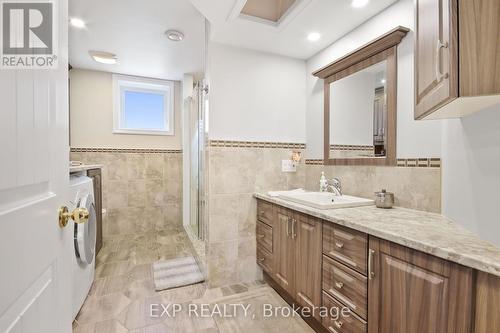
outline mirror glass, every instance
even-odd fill
[[[329,142],[330,154],[329,158],[372,158],[376,157],[385,158],[387,149],[387,139],[386,135],[387,121],[387,60],[378,63],[330,83],[330,133]]]

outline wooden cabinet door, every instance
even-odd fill
[[[472,269],[461,266],[396,244],[370,237],[369,246],[370,255],[369,262],[369,296],[368,333],[375,333],[447,333],[471,332],[472,278]]]
[[[293,219],[292,236],[295,240],[295,291],[294,298],[301,306],[312,308],[321,306],[321,302],[322,246],[322,224],[320,220],[299,213],[295,213]],[[320,321],[319,312],[315,313],[317,319]]]
[[[291,228],[293,215],[291,211],[281,208],[277,208],[277,227],[275,225],[276,233],[273,239],[275,243],[274,253],[275,263],[275,281],[291,295],[294,295],[294,283],[295,255],[294,248],[295,246]]]
[[[87,171],[87,176],[93,179],[94,199],[95,203],[96,219],[96,248],[95,253],[97,257],[97,255],[101,249],[103,244],[102,227],[102,180],[101,169],[92,169]]]
[[[445,104],[458,97],[458,52],[457,37],[458,33],[457,20],[457,0],[416,0],[416,21],[415,54],[415,119],[421,119]]]

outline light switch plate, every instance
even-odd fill
[[[297,163],[292,160],[282,160],[282,172],[295,172],[298,170],[296,169]]]

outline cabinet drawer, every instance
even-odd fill
[[[367,278],[359,273],[325,256],[323,256],[323,290],[325,291],[347,306],[365,320],[367,317]]]
[[[258,220],[267,224],[270,226],[274,226],[274,205],[266,201],[258,200],[257,205],[257,214]]]
[[[257,264],[265,271],[272,276],[273,272],[273,255],[261,247],[257,245]]]
[[[322,322],[323,326],[331,333],[367,333],[367,327],[366,322],[359,318],[351,312],[349,316],[344,317],[340,314],[343,307],[341,304],[324,292],[323,293],[323,306],[329,309],[333,308],[337,308],[338,310],[332,313],[339,313],[338,318],[334,318],[330,316],[323,317]]]
[[[365,275],[367,272],[367,244],[368,240],[366,234],[347,228],[336,225],[332,223],[325,222],[323,225],[323,253],[334,259],[339,261],[351,268]]]
[[[259,221],[257,223],[256,235],[257,239],[257,244],[266,250],[270,253],[274,252],[273,251],[273,235],[272,228],[264,223],[263,223]]]

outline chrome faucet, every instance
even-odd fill
[[[331,192],[338,196],[342,196],[342,186],[341,182],[339,178],[336,177],[328,181],[327,190],[329,192]]]

